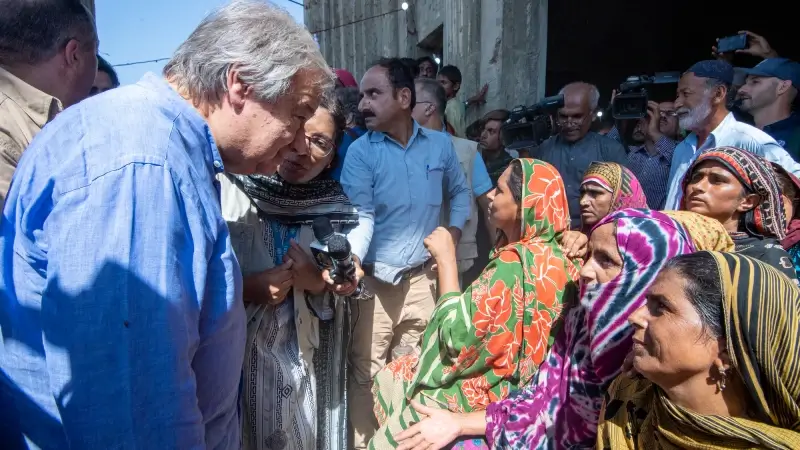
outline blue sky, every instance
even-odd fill
[[[188,36],[207,13],[225,4],[228,0],[95,0],[96,15],[100,44],[100,54],[113,65],[169,57],[181,42]],[[115,68],[122,84],[136,83],[146,71],[160,72],[166,61]],[[303,7],[284,0],[273,0],[274,3],[286,9],[299,22],[303,23]]]

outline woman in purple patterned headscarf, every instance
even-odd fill
[[[486,413],[458,415],[425,407],[417,409],[429,417],[397,436],[401,449],[428,448],[441,448],[460,436],[485,434],[490,447],[508,449],[594,447],[599,413],[607,386],[621,372],[624,360],[630,349],[633,330],[627,321],[628,316],[644,303],[646,291],[664,264],[673,256],[694,252],[696,247],[685,228],[664,213],[649,210],[625,209],[607,216],[594,227],[590,240],[592,252],[581,273],[581,302],[565,313],[563,324],[548,355],[531,384],[502,401],[490,405]]]

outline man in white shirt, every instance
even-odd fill
[[[800,165],[772,138],[764,132],[752,126],[736,121],[727,106],[728,92],[733,81],[734,73],[733,67],[726,62],[717,60],[708,60],[697,63],[684,73],[679,83],[675,106],[681,128],[691,133],[675,148],[669,178],[669,187],[665,209],[679,209],[682,196],[682,181],[687,170],[698,154],[706,150],[722,146],[730,146],[742,148],[778,164],[796,175],[800,175]]]

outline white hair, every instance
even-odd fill
[[[600,95],[598,88],[594,85],[590,83],[582,82],[574,82],[566,85],[559,91],[559,95],[564,95],[567,89],[574,86],[586,86],[589,90],[589,99],[590,107],[592,111],[596,111],[598,107],[599,103]]]
[[[164,69],[164,74],[180,91],[196,101],[213,104],[218,102],[227,91],[227,77],[230,69],[235,68],[241,81],[254,89],[255,94],[260,100],[272,102],[291,91],[293,78],[298,72],[306,70],[320,73],[309,81],[322,91],[332,88],[334,77],[312,36],[284,10],[265,2],[252,0],[235,0],[206,17],[184,43],[182,43]]]

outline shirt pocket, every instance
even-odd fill
[[[251,224],[240,222],[228,222],[228,226],[231,240],[232,247],[243,273],[247,273],[253,270],[252,258],[253,252],[255,230],[255,226]]]
[[[444,170],[440,167],[432,167],[426,169],[427,187],[428,191],[426,195],[429,204],[435,206],[441,206],[443,197],[443,192],[445,188],[443,181],[444,179]]]

